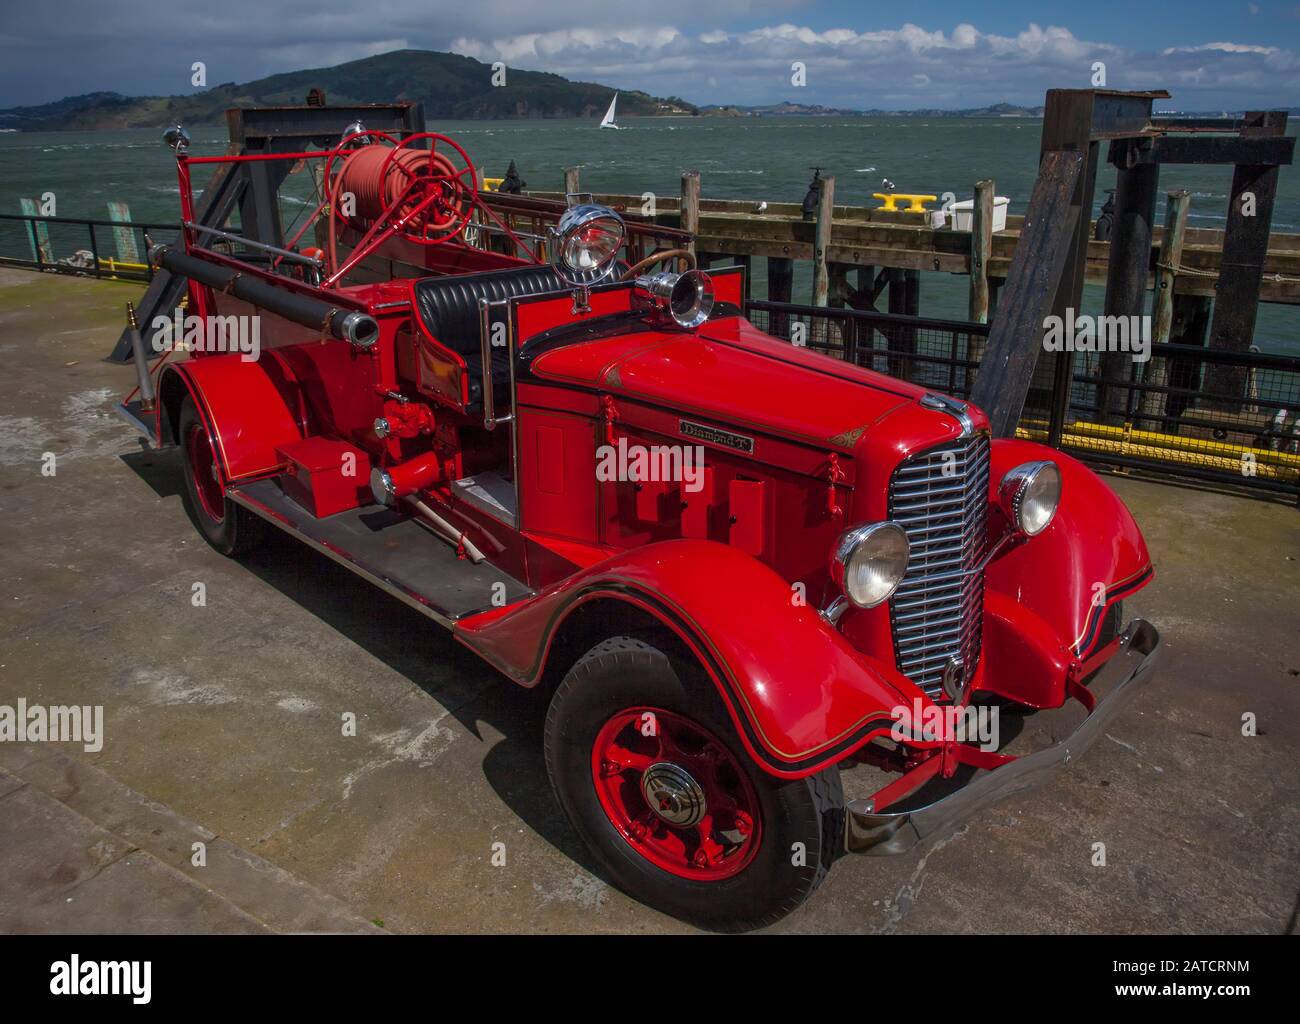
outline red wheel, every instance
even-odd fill
[[[218,467],[213,451],[212,442],[204,425],[196,418],[187,423],[183,443],[186,466],[202,511],[217,525],[225,519],[225,497],[220,481]]]
[[[174,434],[180,448],[183,481],[182,498],[191,521],[212,547],[225,555],[240,555],[253,550],[265,536],[264,523],[252,513],[227,498],[221,481],[214,442],[192,399],[187,397],[181,407]]]
[[[598,798],[611,823],[636,851],[657,866],[683,878],[708,882],[728,878],[748,867],[761,843],[761,809],[752,783],[726,745],[704,727],[676,713],[656,708],[639,707],[623,710],[611,717],[600,731],[592,748],[592,772]]]
[[[559,685],[548,709],[545,739],[546,766],[557,800],[607,878],[637,899],[660,910],[713,930],[736,931],[769,925],[797,907],[816,888],[843,847],[843,795],[835,768],[804,779],[784,780],[767,774],[750,761],[711,680],[672,635],[656,631],[641,638],[620,635],[598,644],[576,662]]]

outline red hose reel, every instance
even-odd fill
[[[366,132],[366,138],[381,138],[388,141],[370,143],[338,155],[342,162],[330,185],[330,218],[366,236],[378,229],[399,234],[417,244],[436,245],[458,237],[472,214],[477,188],[476,170],[465,151],[451,139],[438,133],[415,133],[398,142],[381,132]],[[428,140],[429,149],[413,148],[415,143]],[[326,175],[329,181],[330,169],[336,154],[327,162]]]

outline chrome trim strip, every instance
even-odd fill
[[[961,438],[970,437],[974,432],[974,423],[970,416],[967,403],[947,395],[928,391],[920,400],[920,404],[925,407],[942,411],[950,415],[958,421],[962,428]]]
[[[306,256],[302,253],[286,249],[191,221],[183,221],[184,227],[190,230],[221,238],[227,241],[238,243],[256,250],[279,256],[285,260],[301,263],[319,270],[324,269],[321,259]]]
[[[497,426],[494,391],[492,386],[491,369],[491,350],[489,310],[492,304],[485,298],[478,298],[480,336],[481,380],[481,399],[483,411],[483,427],[490,432]]]
[[[830,626],[838,628],[838,624],[843,615],[852,604],[845,595],[840,594],[825,608],[818,613]]]
[[[898,812],[874,813],[873,801],[866,799],[853,800],[846,805],[846,850],[869,855],[889,855],[906,852],[921,842],[948,834],[966,818],[1002,799],[1042,783],[1089,749],[1118,711],[1150,680],[1158,663],[1162,641],[1156,629],[1147,621],[1135,618],[1121,635],[1119,651],[1106,668],[1120,663],[1121,656],[1137,662],[1071,735],[1059,743],[982,774],[953,794],[921,808]]]
[[[501,424],[509,423],[511,432],[510,446],[515,494],[515,507],[516,523],[522,523],[520,504],[521,494],[518,481],[518,429],[516,416],[517,404],[517,390],[514,343],[514,312],[510,299],[493,302],[481,297],[478,301],[480,332],[480,353],[482,365],[481,381],[484,429],[491,431]],[[506,342],[505,346],[509,371],[510,412],[498,417],[495,412],[495,400],[492,375],[490,310],[494,307],[501,307],[505,313]]]

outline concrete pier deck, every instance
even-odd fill
[[[158,892],[149,931],[384,930],[396,932],[671,932],[686,928],[622,895],[596,874],[553,803],[540,758],[543,708],[414,612],[286,538],[246,563],[220,558],[196,534],[182,512],[175,455],[148,451],[110,408],[131,383],[131,369],[102,362],[139,287],[0,270],[0,704],[102,704],[106,739],[96,754],[74,744],[0,747],[0,931],[141,931],[137,908]],[[1181,932],[1296,933],[1300,858],[1300,521],[1293,507],[1107,475],[1146,530],[1158,578],[1128,605],[1162,629],[1167,652],[1161,673],[1074,768],[1041,789],[1009,799],[943,842],[900,858],[844,858],[812,900],[773,931],[810,933]],[[1074,725],[1073,711],[1030,716],[1013,749]],[[186,851],[195,840],[207,843],[207,867],[193,867]],[[42,476],[43,453],[56,453],[56,475]],[[344,713],[356,714],[357,736],[342,735]],[[1254,714],[1258,735],[1242,736],[1244,714]],[[296,900],[314,910],[297,918],[283,910]],[[191,602],[196,582],[205,585],[206,606]],[[505,864],[492,863],[495,843],[504,844]]]

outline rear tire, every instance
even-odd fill
[[[192,397],[187,396],[181,407],[176,434],[181,456],[183,482],[182,497],[186,512],[197,530],[213,548],[224,555],[236,557],[246,554],[258,547],[265,538],[265,525],[260,518],[227,498],[217,473],[218,464],[215,447]]]
[[[746,755],[714,687],[700,667],[638,638],[616,637],[598,644],[575,664],[558,687],[549,708],[545,732],[545,761],[556,796],[568,819],[613,881],[629,895],[663,912],[713,931],[741,931],[768,926],[794,910],[817,888],[844,846],[844,800],[837,767],[797,781],[778,779],[758,769]],[[677,790],[655,789],[665,774],[680,766],[687,785]],[[702,822],[675,825],[666,818],[688,816],[697,795]],[[649,714],[654,720],[650,737],[638,725]],[[659,811],[650,808],[650,796],[659,801]],[[647,777],[648,762],[658,767]]]

